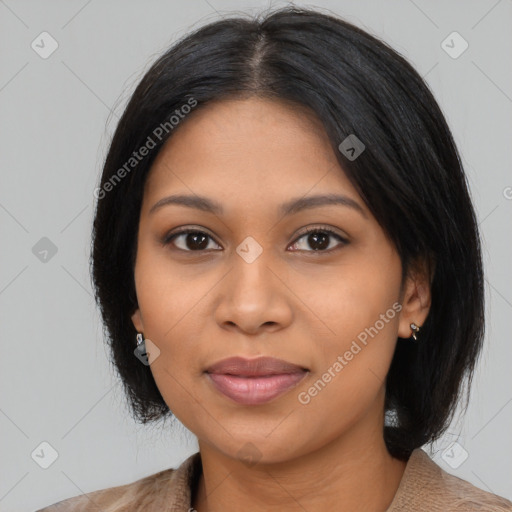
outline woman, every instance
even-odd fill
[[[417,72],[389,46],[343,20],[314,11],[289,7],[256,19],[232,18],[212,23],[179,41],[152,65],[135,91],[114,134],[98,189],[91,262],[94,284],[113,355],[135,417],[144,423],[173,415],[197,436],[200,450],[175,469],[168,469],[131,483],[71,498],[42,510],[183,511],[361,510],[375,512],[471,510],[512,511],[512,503],[443,471],[420,447],[440,437],[449,424],[466,378],[470,382],[482,345],[484,329],[483,273],[477,225],[458,152],[439,107]]]

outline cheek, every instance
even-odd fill
[[[174,413],[183,421],[184,414],[195,400],[193,389],[197,378],[202,373],[201,360],[201,334],[200,316],[196,312],[207,289],[203,291],[200,285],[183,279],[179,274],[161,270],[155,266],[151,266],[149,270],[139,273],[140,285],[137,290],[146,336],[160,349],[159,357],[151,363],[150,369],[156,384],[164,400],[170,409]],[[194,414],[200,414],[201,410],[196,410]],[[194,427],[185,421],[187,427]]]
[[[160,351],[159,356],[150,366],[160,389],[159,379],[172,379],[170,375],[177,376],[182,380],[184,374],[194,371],[195,366],[199,366],[197,357],[199,340],[197,333],[201,331],[200,317],[197,313],[197,308],[209,288],[210,279],[190,281],[184,273],[178,271],[170,265],[169,260],[162,256],[162,252],[150,248],[146,250],[142,244],[139,250],[135,274],[137,294],[144,330],[144,336],[152,341]],[[169,382],[168,388],[174,390],[176,386]]]
[[[384,246],[384,250],[368,251],[357,258],[357,262],[340,267],[339,271],[333,273],[328,286],[329,293],[322,293],[320,287],[313,292],[316,299],[315,309],[324,326],[321,341],[317,342],[315,348],[320,356],[315,370],[318,374],[325,375],[325,379],[337,383],[329,386],[332,392],[339,386],[344,388],[337,393],[359,396],[369,386],[375,390],[383,384],[392,359],[397,339],[399,314],[401,307],[398,301],[401,281],[401,264],[398,255]],[[325,373],[329,371],[337,376],[343,374],[343,378],[333,378]]]
[[[368,329],[375,335],[374,326],[385,337],[394,336],[393,330],[397,328],[398,312],[401,308],[397,303],[399,298],[401,279],[401,264],[398,255],[385,245],[374,249],[367,248],[351,252],[342,264],[331,268],[326,272],[312,276],[305,274],[294,281],[294,291],[309,308],[312,313],[311,317],[320,327],[324,340],[321,345],[325,345],[325,341],[330,340],[329,345],[343,345],[360,336],[363,342]]]
[[[194,315],[194,309],[211,286],[212,279],[206,276],[193,277],[193,269],[173,262],[166,250],[150,239],[149,233],[140,237],[140,241],[135,270],[135,277],[137,296],[145,330],[148,337],[153,336],[155,342],[166,343],[167,337],[172,338],[174,332],[179,329],[181,323],[189,321],[190,315]]]
[[[354,424],[375,406],[377,397],[382,396],[386,377],[394,352],[397,337],[399,304],[395,300],[395,293],[390,292],[394,283],[372,282],[367,275],[360,276],[356,273],[352,273],[352,278],[345,280],[343,289],[333,298],[334,306],[325,301],[325,321],[333,332],[323,336],[316,341],[315,349],[317,357],[315,367],[307,382],[297,390],[295,396],[303,423],[307,425],[312,435],[334,437]],[[316,418],[325,418],[320,423]]]

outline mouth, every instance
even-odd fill
[[[268,402],[290,390],[298,384],[308,373],[308,369],[283,360],[269,357],[262,357],[255,359],[247,359],[240,357],[234,357],[220,361],[209,367],[205,372],[216,390],[237,403],[248,405],[256,405]]]

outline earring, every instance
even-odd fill
[[[420,329],[421,328],[414,323],[411,323],[410,326],[411,330],[413,331],[411,336],[415,340],[413,341],[417,341],[417,336],[415,336],[419,333]]]
[[[142,333],[137,333],[136,337],[137,343],[136,347],[133,352],[134,354],[144,365],[149,366],[149,354],[147,353],[147,349],[146,345],[145,340]]]

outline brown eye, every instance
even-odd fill
[[[346,245],[348,241],[330,229],[322,228],[313,228],[308,230],[297,239],[293,244],[294,250],[298,250],[310,252],[328,252],[335,249],[341,245]],[[333,239],[337,239],[340,243],[332,245]],[[304,238],[305,242],[298,242]],[[308,246],[312,249],[307,249]]]
[[[194,252],[215,249],[215,247],[209,245],[211,240],[217,247],[219,247],[211,236],[204,232],[197,230],[192,230],[188,229],[169,235],[165,238],[164,245],[173,244],[180,250],[188,252]]]

